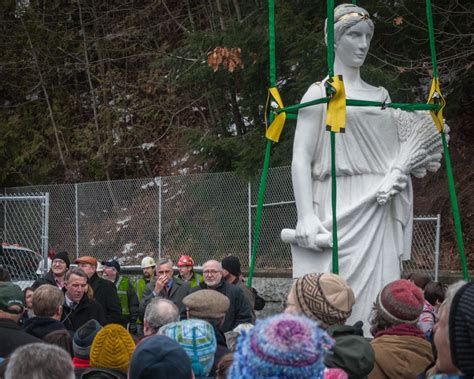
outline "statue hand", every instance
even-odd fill
[[[376,198],[378,203],[382,205],[386,204],[391,198],[399,193],[405,189],[408,183],[408,176],[404,173],[398,169],[394,169],[386,175],[379,189],[376,194]]]
[[[311,249],[320,251],[322,250],[316,243],[316,236],[319,234],[326,234],[330,235],[330,232],[324,227],[319,219],[316,215],[312,215],[302,219],[298,221],[296,228],[296,240],[299,246],[306,248],[311,248]]]

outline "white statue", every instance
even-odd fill
[[[400,278],[400,260],[410,258],[413,216],[413,196],[410,174],[420,177],[439,168],[442,148],[440,137],[428,112],[417,112],[411,113],[384,107],[363,107],[347,106],[346,111],[346,124],[345,133],[336,134],[337,218],[339,254],[339,274],[348,281],[355,293],[356,301],[349,323],[360,320],[364,321],[364,330],[368,336],[370,311],[378,293],[387,283]],[[298,219],[296,230],[282,230],[282,240],[292,243],[293,277],[297,278],[309,272],[327,272],[331,270],[332,256],[331,156],[330,151],[330,134],[326,129],[326,104],[300,109],[298,117],[293,149],[292,176]],[[372,86],[361,79],[360,71],[369,49],[374,27],[367,10],[351,4],[342,4],[335,9],[334,40],[335,56],[334,73],[343,76],[347,99],[369,100],[390,103],[390,96],[385,88]],[[324,83],[327,79],[322,82],[313,84],[302,98],[303,103],[326,96]]]

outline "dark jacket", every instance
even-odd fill
[[[172,286],[169,292],[166,292],[164,288],[156,297],[160,298],[164,298],[173,301],[180,311],[180,312],[184,309],[182,301],[190,292],[189,283],[175,277],[174,276]],[[143,317],[144,315],[145,309],[149,302],[155,297],[153,293],[155,287],[156,279],[154,279],[149,283],[148,283],[143,293],[143,297],[140,306],[140,316]]]
[[[30,318],[25,321],[23,326],[23,330],[27,333],[36,337],[42,339],[48,334],[54,331],[66,329],[63,323],[54,319],[50,317],[43,317],[35,316],[37,317]]]
[[[43,341],[21,330],[19,325],[15,321],[8,319],[4,318],[0,318],[0,358],[6,358],[17,348],[24,345]]]
[[[225,333],[233,329],[240,324],[252,322],[252,315],[249,302],[247,300],[242,290],[239,286],[233,285],[228,283],[223,279],[215,290],[223,294],[229,298],[230,305],[225,317],[224,323],[221,329],[222,333]],[[192,293],[202,289],[209,289],[205,283],[201,283],[201,285],[191,290]]]
[[[84,371],[80,377],[80,378],[85,379],[125,379],[127,378],[127,374],[117,370],[98,368],[89,368]]]
[[[92,277],[87,281],[92,288],[94,293],[94,299],[103,307],[108,324],[109,323],[122,323],[122,315],[120,303],[119,299],[115,285],[111,281],[101,278],[95,272]]]
[[[106,319],[104,311],[102,307],[96,300],[88,298],[85,294],[78,305],[73,309],[68,306],[66,302],[64,303],[63,308],[63,313],[61,319],[61,321],[68,330],[75,331],[83,325],[88,321],[92,319],[96,320],[103,326],[107,324],[107,319]]]
[[[56,287],[57,286],[56,283],[53,273],[50,271],[48,271],[44,276],[43,278],[39,278],[33,283],[32,288],[34,288],[35,289],[44,284],[48,284],[52,285]]]
[[[324,363],[328,368],[341,368],[347,373],[350,379],[358,379],[367,378],[368,374],[373,370],[375,357],[374,351],[369,342],[363,337],[357,334],[357,328],[347,325],[336,325],[328,328],[327,332],[335,339],[335,344],[332,350],[332,354],[328,354],[325,358]]]

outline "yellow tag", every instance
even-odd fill
[[[439,104],[441,108],[437,111],[431,110],[430,112],[433,120],[437,128],[440,133],[444,131],[444,124],[443,111],[446,105],[446,102],[441,92],[439,83],[439,79],[437,77],[432,79],[430,91],[429,93],[428,104]]]
[[[266,132],[266,138],[274,142],[278,142],[286,120],[286,112],[282,112],[277,114],[275,118],[268,128]],[[269,89],[269,91],[272,97],[276,102],[281,110],[284,107],[282,100],[277,88],[273,87]]]
[[[330,131],[338,133],[341,132],[345,132],[346,114],[346,98],[344,84],[343,80],[342,75],[337,75],[330,78],[326,83],[329,89],[332,94],[327,108],[326,129]]]

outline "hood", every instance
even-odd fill
[[[341,368],[347,373],[350,379],[359,379],[366,378],[372,370],[374,366],[375,354],[373,349],[368,341],[363,337],[358,335],[359,329],[352,326],[344,326],[337,325],[329,327],[327,331],[335,340],[335,344],[332,350],[332,354],[326,355],[324,363],[329,368]]]

